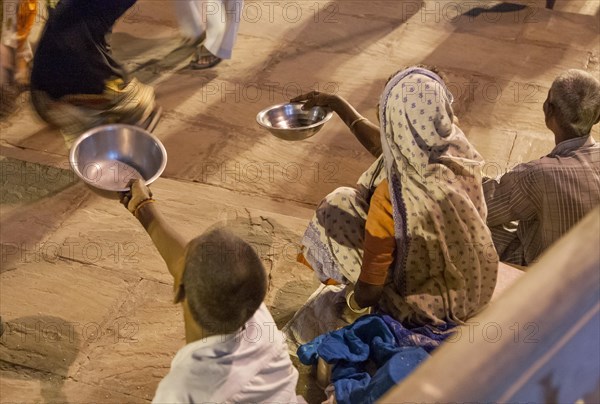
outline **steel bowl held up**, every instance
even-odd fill
[[[259,112],[256,118],[259,125],[268,130],[276,137],[286,140],[294,141],[306,139],[316,134],[332,116],[332,112],[322,107],[314,107],[309,110],[302,110],[303,103],[286,103],[269,107]]]
[[[70,152],[70,164],[75,173],[86,183],[98,189],[106,191],[128,191],[129,187],[127,185],[131,179],[143,179],[147,185],[158,179],[166,167],[167,159],[167,153],[160,140],[150,133],[143,129],[135,126],[122,124],[112,124],[97,127],[89,130],[79,137],[73,145]]]

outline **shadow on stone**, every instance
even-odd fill
[[[0,178],[2,185],[0,192],[0,204],[28,204],[42,199],[51,197],[57,194],[78,182],[76,175],[68,167],[60,168],[52,167],[7,157],[0,156]]]
[[[495,5],[489,8],[476,7],[470,10],[463,14],[463,15],[471,17],[475,17],[479,16],[482,12],[491,13],[506,13],[518,11],[527,8],[527,5],[517,4],[504,2]]]
[[[312,281],[293,280],[288,282],[282,287],[278,289],[272,303],[273,308],[271,310],[274,319],[279,329],[289,322],[298,310],[307,300],[319,284],[316,280]]]
[[[29,380],[38,380],[40,385],[40,392],[43,402],[68,402],[62,390],[63,386],[68,377],[70,368],[78,355],[82,341],[80,330],[86,330],[93,332],[90,327],[75,323],[69,322],[61,318],[52,316],[28,316],[7,320],[4,324],[4,332],[0,340],[0,369],[6,379]]]

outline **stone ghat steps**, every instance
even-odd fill
[[[0,273],[1,314],[7,330],[0,341],[0,384],[3,402],[45,400],[75,402],[142,402],[151,398],[157,383],[168,370],[173,355],[183,344],[183,324],[179,307],[171,304],[172,282],[164,264],[144,230],[117,200],[99,196],[67,170],[60,167],[28,162],[7,156],[4,148],[0,163],[1,182],[0,203],[2,266]],[[319,285],[310,270],[295,262],[300,240],[313,209],[242,194],[203,184],[159,178],[152,186],[157,205],[173,226],[189,239],[216,225],[226,226],[248,241],[258,252],[269,274],[269,289],[266,301],[279,327],[283,326]],[[301,376],[297,390],[310,400],[320,400],[322,395],[306,367],[299,366]],[[521,274],[517,270],[504,266],[499,277],[497,293],[506,288]]]
[[[2,259],[0,278],[1,313],[6,330],[0,342],[0,388],[3,402],[32,402],[41,400],[67,402],[143,402],[152,398],[156,385],[167,372],[174,354],[184,343],[183,322],[179,307],[172,304],[172,280],[161,258],[141,226],[116,198],[108,199],[96,194],[64,168],[28,162],[11,157],[3,150],[0,165],[2,177],[0,220]],[[171,224],[189,240],[215,225],[226,226],[248,241],[257,251],[269,275],[269,289],[266,301],[278,325],[285,324],[316,288],[313,273],[295,262],[301,236],[312,209],[246,195],[207,185],[176,180],[160,179],[151,186],[159,207]]]
[[[457,2],[426,2],[424,7],[407,8],[412,2],[381,2],[345,1],[335,2],[333,8],[325,8],[328,3],[318,2],[320,13],[315,22],[314,3],[284,2],[301,10],[299,21],[282,16],[283,3],[275,9],[272,22],[262,9],[261,20],[253,21],[248,13],[242,23],[233,59],[208,72],[181,70],[180,58],[168,65],[165,56],[178,44],[177,33],[171,10],[161,1],[143,1],[115,27],[114,46],[117,56],[156,86],[157,98],[165,113],[155,132],[167,148],[170,158],[164,177],[202,183],[239,192],[312,206],[337,186],[353,184],[372,159],[337,118],[332,119],[318,135],[304,142],[290,143],[274,138],[256,125],[256,112],[269,105],[285,101],[297,93],[315,89],[335,91],[349,100],[366,116],[376,122],[375,106],[386,77],[403,65],[422,62],[437,65],[447,73],[450,88],[455,94],[455,109],[464,131],[489,163],[486,173],[490,175],[545,154],[554,147],[552,136],[545,127],[542,106],[549,86],[556,75],[569,68],[585,69],[595,74],[600,73],[598,23],[596,16],[548,10],[530,1],[528,8],[510,13],[492,14],[490,4],[482,2],[484,11],[476,17],[453,20],[448,6]],[[47,155],[49,160],[65,158],[68,150],[61,136],[38,119],[23,94],[17,113],[0,123],[1,145],[16,147],[21,159],[31,159],[30,154]],[[144,65],[149,59],[157,59],[159,63]],[[332,12],[331,18],[324,20],[325,11]],[[249,1],[248,10],[258,5]],[[428,15],[439,5],[440,11]]]
[[[375,106],[386,78],[402,65],[422,62],[436,64],[447,72],[457,96],[455,108],[465,131],[493,168],[504,169],[516,163],[536,158],[552,149],[552,138],[544,127],[542,104],[553,78],[567,68],[578,68],[597,73],[600,67],[597,12],[563,8],[576,1],[558,0],[554,12],[536,4],[519,13],[495,15],[486,11],[474,19],[462,18],[456,21],[443,14],[428,15],[411,1],[284,2],[275,4],[271,20],[263,3],[248,1],[233,59],[206,73],[180,69],[176,56],[165,58],[178,43],[177,26],[171,9],[163,1],[143,0],[114,28],[114,51],[143,78],[156,85],[157,98],[166,111],[155,133],[167,147],[170,162],[164,177],[152,186],[161,208],[174,226],[190,239],[217,222],[230,225],[256,245],[271,276],[267,302],[278,324],[284,324],[315,288],[312,274],[294,262],[294,254],[307,222],[320,199],[337,186],[352,185],[372,160],[336,117],[312,140],[292,144],[277,140],[257,127],[253,118],[262,107],[287,100],[299,91],[336,90],[372,120],[376,120]],[[0,123],[0,151],[2,168],[0,314],[10,327],[0,343],[0,389],[3,401],[147,402],[184,339],[180,309],[171,304],[171,280],[162,261],[143,229],[117,201],[104,199],[74,179],[68,168],[68,149],[61,135],[36,118],[25,93],[20,99],[17,112]],[[250,18],[259,6],[261,19]],[[151,58],[163,62],[144,65]],[[473,81],[478,91],[469,93]],[[291,12],[300,9],[299,20]],[[442,7],[453,2],[436,2]]]
[[[556,12],[578,14],[594,16],[598,16],[600,13],[600,4],[599,2],[584,0],[556,0],[552,1],[544,0],[533,0],[529,1],[516,0],[510,2],[530,6],[534,5],[540,8],[545,8],[549,3],[553,3],[552,11]]]

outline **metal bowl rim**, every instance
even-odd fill
[[[257,123],[262,127],[270,130],[293,131],[302,131],[315,128],[324,124],[332,118],[333,111],[327,109],[319,106],[314,107],[323,109],[326,113],[325,117],[317,123],[312,124],[308,126],[293,128],[278,128],[264,124],[261,119],[268,112],[275,109],[280,108],[286,105],[301,105],[304,103],[283,103],[279,104],[273,105],[262,110],[257,114],[256,119]]]
[[[158,179],[165,169],[167,162],[167,153],[165,148],[161,141],[156,136],[142,128],[134,125],[124,124],[107,124],[92,128],[86,131],[76,139],[71,148],[69,154],[69,162],[74,173],[87,184],[99,189],[107,191],[112,191],[97,186],[84,177],[77,166],[77,161],[75,157],[75,152],[81,143],[86,139],[94,135],[98,132],[105,130],[124,128],[143,132],[155,141],[155,143],[159,148],[163,157],[161,164],[156,174],[149,179],[145,180],[145,184],[149,185]],[[129,188],[124,188],[113,192],[124,192],[129,191]]]

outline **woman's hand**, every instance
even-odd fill
[[[373,124],[359,114],[351,104],[343,98],[337,95],[328,93],[322,93],[317,91],[313,91],[291,99],[291,102],[306,102],[301,109],[306,110],[316,106],[327,108],[335,112],[344,122],[361,143],[373,156],[378,157],[382,152],[379,127]]]
[[[376,305],[379,301],[383,293],[384,285],[371,285],[358,280],[355,286],[354,291],[354,301],[360,308],[364,307],[368,307]]]
[[[346,286],[345,293],[346,302],[349,309],[353,312],[359,314],[365,314],[371,311],[368,306],[361,306],[356,302],[355,295],[355,290],[354,285],[350,284]]]
[[[316,106],[328,108],[336,112],[339,105],[340,97],[336,95],[328,93],[321,93],[317,91],[313,91],[300,95],[290,100],[292,102],[306,102],[302,108],[302,109],[306,110]]]

